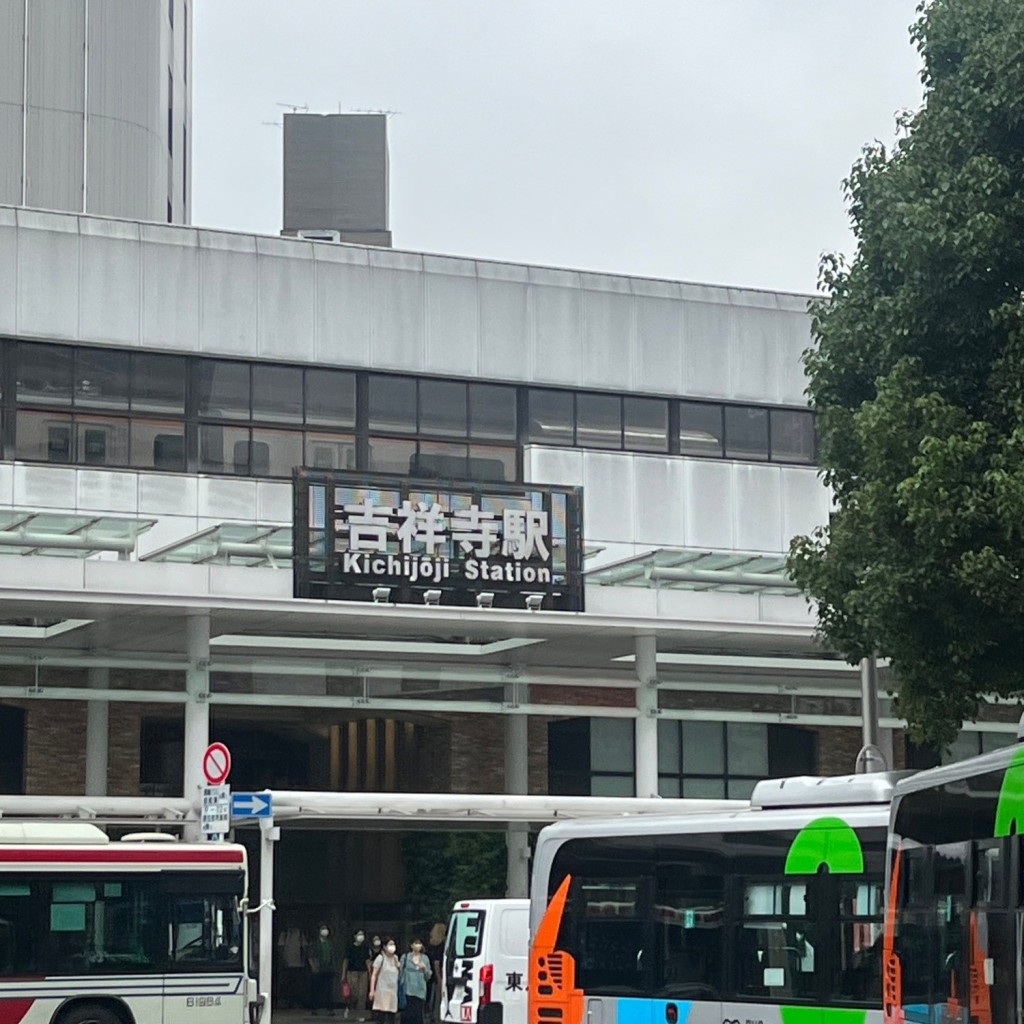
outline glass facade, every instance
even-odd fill
[[[450,479],[508,482],[521,480],[523,447],[533,444],[812,465],[815,458],[814,417],[806,410],[488,383],[91,347],[0,340],[0,400],[3,410],[2,458],[39,462],[284,478],[297,466],[363,470]]]

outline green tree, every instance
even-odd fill
[[[406,880],[405,897],[415,918],[426,929],[436,921],[446,921],[456,900],[470,898],[499,898],[505,895],[507,858],[505,834],[499,831],[479,831],[427,832],[409,833],[403,840],[402,849],[404,874]]]
[[[900,139],[890,151],[878,143],[865,148],[845,184],[857,248],[852,263],[834,255],[823,260],[821,278],[826,298],[811,305],[815,343],[805,356],[811,403],[818,412],[822,473],[837,502],[829,527],[793,541],[788,562],[792,575],[818,609],[819,631],[825,643],[853,661],[875,650],[892,662],[898,689],[898,707],[919,738],[947,744],[989,693],[1018,698],[1024,691],[1024,89],[1024,4],[1019,0],[936,0],[922,6],[910,34],[923,59],[924,104],[899,120]]]

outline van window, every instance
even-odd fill
[[[454,958],[473,958],[479,955],[481,951],[485,912],[481,910],[467,910],[453,912],[450,924],[447,956]]]
[[[504,956],[521,958],[527,955],[528,950],[529,926],[529,912],[527,908],[511,908],[504,911],[501,915],[499,944],[501,952]]]

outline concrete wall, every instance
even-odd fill
[[[21,337],[117,344],[151,349],[636,392],[806,406],[800,353],[810,344],[806,297],[294,240],[110,221],[0,208],[0,280],[16,281],[16,288],[0,289],[0,333]]]

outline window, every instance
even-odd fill
[[[806,882],[749,881],[745,885],[743,901],[743,926],[739,940],[739,995],[806,1002],[817,996],[816,973],[821,961],[821,951],[828,938],[820,935],[809,915]]]
[[[517,449],[478,445],[470,445],[466,476],[473,481],[505,481],[510,482],[516,480]]]
[[[470,434],[474,439],[516,441],[516,389],[508,386],[481,384],[469,384],[469,403]]]
[[[610,449],[622,449],[622,413],[620,396],[582,393],[576,395],[576,442],[577,446]]]
[[[595,796],[635,796],[634,769],[634,722],[629,718],[595,718],[590,720],[590,752],[591,794]]]
[[[182,472],[186,467],[184,424],[179,421],[169,420],[151,420],[133,419],[131,423],[131,454],[130,463],[133,467]]]
[[[444,381],[422,380],[419,384],[419,431],[424,434],[457,437],[467,437],[467,389],[465,384]]]
[[[766,409],[740,406],[726,406],[725,411],[725,454],[727,458],[733,458],[767,460],[768,456],[768,415]]]
[[[626,397],[623,399],[624,445],[627,450],[646,452],[668,452],[668,404],[666,400]]]
[[[24,794],[25,723],[26,713],[23,709],[0,705],[0,793],[9,794]]]
[[[812,464],[815,457],[815,424],[813,412],[772,409],[770,414],[771,436],[771,456],[774,461],[781,461]]]
[[[246,475],[249,471],[249,430],[246,428],[204,424],[199,426],[199,472],[224,473]]]
[[[566,392],[543,390],[531,390],[528,394],[529,422],[528,437],[531,442],[554,445],[570,445],[574,444],[573,423],[573,394]]]
[[[197,395],[197,410],[202,417],[248,420],[250,415],[250,367],[247,363],[200,360],[195,367],[195,384]]]
[[[466,445],[424,441],[419,443],[418,452],[410,468],[412,475],[443,479],[465,479],[468,470],[467,459],[468,449]]]
[[[254,476],[265,476],[285,478],[291,478],[294,468],[303,466],[303,436],[300,432],[253,429],[250,442],[250,474]]]
[[[269,421],[300,424],[303,418],[303,372],[300,368],[257,364],[252,367],[252,418],[257,421]]]
[[[129,420],[107,420],[96,417],[75,417],[75,431],[77,439],[77,462],[82,465],[111,466],[127,466],[129,462]]]
[[[69,414],[22,411],[17,412],[16,425],[17,438],[16,447],[16,457],[20,460],[56,463],[71,463],[73,459],[73,421]]]
[[[813,732],[799,727],[756,723],[716,723],[663,720],[659,721],[659,794],[665,797],[748,799],[756,782],[764,778],[813,773],[816,769],[816,738]]]
[[[306,422],[312,425],[353,429],[356,423],[356,393],[355,374],[343,371],[312,369],[307,369],[305,379]]]
[[[369,379],[369,400],[368,419],[370,430],[377,431],[403,433],[415,433],[417,426],[417,404],[416,383],[415,379],[372,375]]]
[[[641,903],[644,881],[639,877],[587,878],[579,883],[573,896],[579,919],[577,943],[577,985],[591,995],[629,995],[645,993],[645,974],[647,967],[644,958],[647,928]]]
[[[447,945],[447,957],[473,959],[481,954],[484,924],[487,912],[480,910],[457,911],[452,914]]]
[[[369,468],[376,472],[408,475],[416,459],[416,441],[384,438],[375,438],[371,437],[369,441]]]
[[[76,406],[108,410],[127,410],[129,405],[129,354],[116,350],[83,348],[77,350],[75,366],[75,389],[74,402]]]
[[[139,353],[133,353],[131,363],[131,408],[133,412],[151,413],[163,416],[183,416],[185,409],[185,384],[187,363],[185,357]]]
[[[716,1000],[720,998],[723,969],[722,931],[725,889],[721,858],[709,858],[694,850],[689,836],[658,836],[657,845],[656,888],[654,898],[654,918],[656,934],[654,993],[657,998],[672,999]]]
[[[236,971],[242,970],[239,916],[235,901],[241,893],[241,877],[227,874],[75,874],[42,878],[11,873],[0,876],[0,976],[80,974],[97,975],[179,972]]]
[[[627,718],[577,718],[553,722],[548,725],[549,769],[549,793],[563,795],[635,796],[634,765],[634,722]]]
[[[723,453],[723,412],[721,406],[704,403],[679,402],[680,427],[679,432],[680,454],[705,455],[721,457]]]
[[[341,435],[313,433],[305,433],[305,465],[316,469],[349,470],[356,470],[356,450],[354,437]]]
[[[17,345],[16,394],[17,401],[37,405],[70,405],[72,401],[72,379],[73,349],[64,346],[24,343]]]

